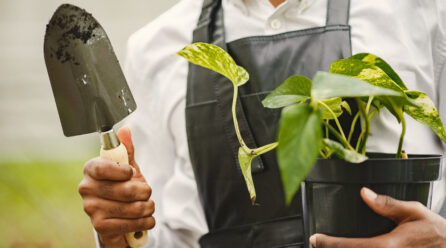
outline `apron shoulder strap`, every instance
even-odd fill
[[[221,0],[203,0],[202,10],[195,30],[194,33],[196,32],[200,32],[202,34],[198,34],[194,35],[194,42],[197,41],[210,42],[209,37],[210,39],[211,32],[213,28],[211,24],[214,17],[221,4]]]
[[[196,28],[193,34],[193,42],[204,42],[211,43],[218,46],[227,51],[227,45],[225,40],[224,27],[224,19],[222,5],[222,0],[204,0],[201,14]],[[231,146],[233,150],[234,162],[237,163],[239,143],[236,136],[234,136],[232,130],[233,128],[231,111],[226,111],[226,106],[231,106],[232,100],[232,85],[225,79],[221,76],[217,76],[217,79],[213,78],[215,95],[221,109],[223,116],[228,117],[226,125],[228,127],[227,131]],[[241,100],[239,95],[237,107],[237,115],[239,123],[239,127],[247,145],[251,147],[257,147],[252,131],[249,125],[245,114],[241,105]],[[257,173],[264,170],[262,159],[258,158],[252,161],[251,166],[253,173]],[[214,75],[215,73],[209,74]]]
[[[327,9],[326,24],[327,26],[334,25],[348,25],[349,21],[350,4],[350,0],[327,0]]]
[[[210,5],[218,1],[219,0],[203,0],[203,4],[202,9],[204,9],[208,7],[210,6],[208,5]]]

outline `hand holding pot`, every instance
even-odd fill
[[[377,213],[392,220],[398,225],[392,232],[371,238],[344,238],[332,237],[322,234],[315,234],[310,239],[311,244],[317,248],[322,248],[341,247],[345,248],[354,247],[413,247],[446,247],[446,219],[431,211],[423,205],[417,202],[412,202],[400,201],[384,195],[379,195],[364,187],[361,191],[361,196],[368,206]]]
[[[129,162],[130,165],[120,164],[107,160],[99,158],[95,158],[87,162],[84,167],[84,177],[79,186],[78,190],[83,199],[83,206],[85,211],[90,217],[94,227],[97,232],[102,243],[107,247],[126,247],[127,243],[125,237],[126,233],[152,229],[155,224],[155,220],[152,215],[154,212],[154,202],[150,199],[151,189],[140,172],[139,168],[134,159],[134,148],[132,143],[130,130],[126,127],[119,129],[117,135],[120,142],[124,144],[128,152]]]

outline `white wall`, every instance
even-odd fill
[[[123,1],[105,0],[0,0],[0,161],[43,159],[59,160],[80,159],[97,154],[98,140],[95,134],[67,138],[63,135],[44,62],[43,53],[43,39],[46,25],[55,10],[60,4],[68,2],[81,7],[92,13],[105,29],[113,45],[119,60],[124,61],[126,41],[130,34],[150,21],[177,2],[177,0],[127,0]]]

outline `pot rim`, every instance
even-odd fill
[[[443,155],[419,154],[410,154],[408,159],[394,158],[394,154],[378,153],[367,153],[372,157],[361,163],[351,163],[337,158],[327,159],[318,159],[312,170],[305,179],[305,182],[322,183],[334,183],[343,184],[347,183],[370,184],[395,183],[427,183],[441,179],[441,170]],[[373,158],[373,156],[385,156],[383,157],[377,157]]]
[[[434,159],[443,159],[444,155],[440,154],[407,154],[409,158],[405,159],[401,158],[396,158],[394,153],[371,152],[367,152],[366,155],[368,158],[367,160],[363,162],[363,163],[367,161],[390,160],[394,161],[405,160],[415,160]],[[333,155],[332,158],[327,158],[329,159],[323,158],[318,158],[318,162],[320,160],[336,160],[345,161],[343,160],[338,158]],[[377,157],[381,155],[385,156],[383,157]],[[354,164],[356,163],[351,163]]]

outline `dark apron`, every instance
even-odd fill
[[[302,202],[299,192],[289,207],[285,205],[284,194],[274,151],[270,152],[253,161],[252,168],[257,195],[257,206],[252,205],[238,162],[237,155],[239,144],[234,130],[231,112],[231,106],[233,91],[231,82],[222,76],[209,70],[191,64],[189,68],[186,107],[186,121],[189,149],[198,189],[208,226],[209,232],[200,239],[200,245],[205,248],[209,247],[216,248],[237,248],[304,247],[304,230],[302,218]],[[215,44],[228,51],[237,63],[247,69],[250,75],[250,81],[239,89],[237,112],[241,133],[248,146],[252,148],[270,143],[276,140],[280,111],[264,108],[261,103],[265,95],[290,76],[298,74],[312,78],[316,71],[321,70],[328,71],[331,62],[351,55],[349,16],[349,0],[328,0],[326,26],[272,35],[243,38],[229,43],[225,43],[223,13],[220,0],[205,0],[198,24],[193,34],[193,40]]]

